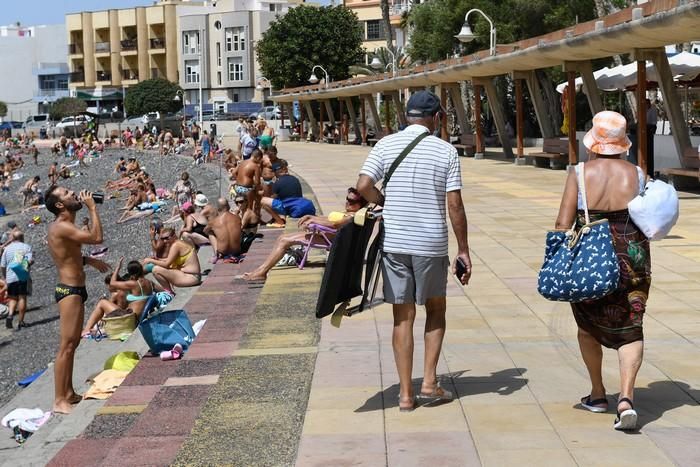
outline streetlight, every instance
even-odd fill
[[[325,75],[325,88],[327,88],[330,81],[330,78],[327,72],[323,67],[319,65],[315,65],[312,69],[312,73],[310,77],[309,78],[309,82],[313,84],[315,84],[319,82],[319,78],[315,75],[315,71],[317,68],[321,70]]]
[[[182,90],[178,89],[173,99],[173,100],[178,102],[182,99],[182,109],[183,117],[182,115],[181,134],[181,139],[184,139],[184,135],[185,119],[186,118],[184,94]]]
[[[385,50],[391,55],[392,61],[385,66],[385,72],[390,65],[392,68],[392,76],[396,77],[397,70],[396,61],[396,57],[394,53],[390,49],[386,48]],[[370,64],[371,67],[375,69],[381,69],[383,65],[378,56],[375,50],[375,55],[373,59]]]
[[[264,89],[267,88],[269,89],[270,97],[272,96],[272,85],[271,81],[267,78],[263,76],[260,76],[256,78],[256,90],[262,92],[263,101],[263,105],[264,107],[265,103]],[[263,82],[268,83],[264,86],[260,83]]]
[[[472,31],[468,23],[468,17],[473,12],[478,12],[487,20],[490,25],[490,56],[496,56],[496,30],[492,21],[484,12],[475,8],[468,11],[465,16],[465,21],[459,34],[454,36],[462,43],[466,43],[470,42],[476,38],[476,36]]]

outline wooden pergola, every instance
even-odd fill
[[[689,134],[669,65],[664,46],[700,39],[700,0],[652,0],[641,5],[625,9],[597,20],[586,22],[545,35],[505,45],[498,45],[494,57],[484,50],[471,55],[401,70],[394,75],[389,73],[283,90],[272,98],[295,123],[291,105],[296,101],[300,103],[303,132],[304,120],[308,119],[308,129],[321,143],[325,115],[332,126],[336,124],[331,104],[334,99],[339,102],[341,121],[350,123],[356,135],[361,135],[363,144],[367,144],[367,128],[366,107],[371,112],[376,136],[380,137],[393,131],[387,118],[383,128],[376,104],[376,95],[382,95],[387,105],[394,104],[400,124],[405,124],[402,93],[434,87],[444,103],[449,94],[456,111],[456,116],[464,137],[474,138],[477,154],[483,152],[484,142],[481,125],[477,123],[474,136],[465,133],[470,128],[459,90],[459,82],[468,81],[474,86],[476,122],[480,122],[481,92],[485,91],[505,157],[523,157],[523,85],[527,86],[543,138],[555,138],[556,131],[545,117],[545,108],[541,89],[534,75],[537,69],[562,66],[567,75],[569,89],[574,91],[577,74],[581,76],[592,114],[604,109],[593,75],[591,60],[621,54],[631,54],[638,66],[638,161],[646,169],[646,60],[652,61],[658,72],[659,84],[672,128],[674,142],[682,168],[700,169],[700,160],[691,146]],[[510,75],[515,84],[516,110],[516,151],[515,155],[506,131],[506,121],[493,79],[500,75]],[[568,162],[571,166],[578,161],[576,134],[575,92],[568,92]],[[320,111],[317,121],[311,103],[318,102]],[[359,116],[352,98],[360,99]],[[447,140],[446,121],[443,121],[443,137]]]

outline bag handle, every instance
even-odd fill
[[[387,185],[391,177],[398,166],[420,141],[430,134],[426,132],[417,136],[399,155],[393,162],[389,169],[385,175],[382,186],[382,190],[385,191]]]
[[[587,197],[585,184],[584,167],[584,162],[580,162],[578,165],[578,183],[579,189],[581,193],[583,208],[584,208],[585,218],[586,224],[590,224],[590,220],[587,203]]]

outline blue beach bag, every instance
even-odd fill
[[[538,275],[538,292],[548,300],[570,302],[575,303],[603,298],[618,288],[620,277],[619,265],[608,220],[604,219],[590,223],[586,197],[583,163],[577,166],[578,184],[584,208],[586,223],[577,232],[575,223],[569,231],[551,231],[547,233],[544,263]]]
[[[190,321],[186,312],[180,309],[159,311],[157,298],[153,295],[147,303],[138,327],[143,337],[152,353],[158,354],[162,351],[171,350],[175,344],[180,344],[185,351],[192,343],[195,338],[195,334]]]

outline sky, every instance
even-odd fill
[[[138,6],[146,6],[153,5],[154,0],[0,0],[0,25],[14,24],[18,21],[23,25],[27,26],[47,24],[63,24],[65,20],[65,14],[86,11],[97,11],[109,9],[117,9]]]

